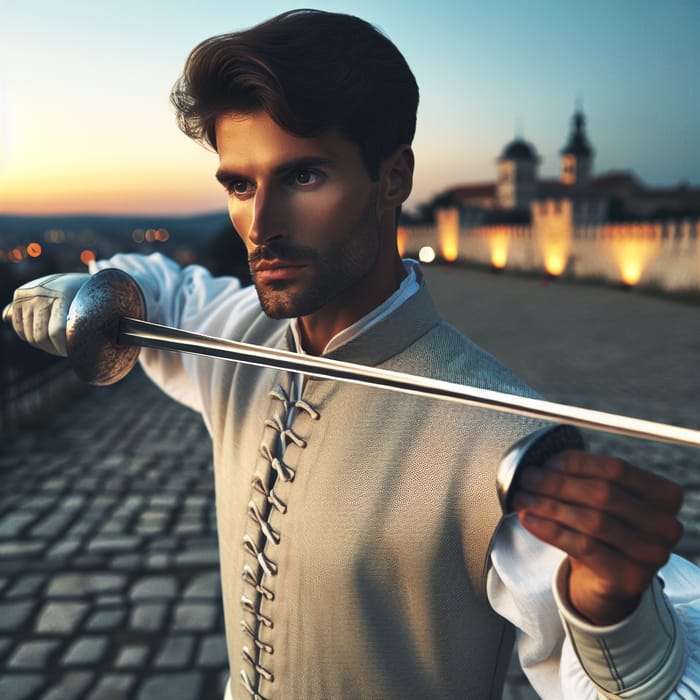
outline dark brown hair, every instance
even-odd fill
[[[403,56],[388,38],[368,22],[352,16],[315,10],[294,10],[280,15],[247,30],[216,36],[201,42],[189,55],[183,73],[171,91],[171,101],[176,109],[179,126],[187,135],[216,149],[215,122],[217,117],[230,111],[252,112],[262,109],[284,129],[298,136],[313,136],[334,127],[359,147],[370,177],[377,179],[380,162],[402,144],[410,144],[414,136],[418,101],[418,88],[414,77]]]

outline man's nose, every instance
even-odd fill
[[[283,215],[283,204],[280,194],[270,188],[258,187],[252,201],[251,219],[248,234],[249,240],[256,246],[277,238],[285,237],[286,226]]]

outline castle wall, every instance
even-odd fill
[[[416,257],[422,247],[429,246],[444,259],[466,261],[493,267],[585,279],[598,279],[614,283],[655,287],[672,292],[700,289],[700,219],[658,222],[608,223],[589,223],[576,221],[571,200],[562,200],[554,206],[533,208],[533,223],[528,226],[506,225],[460,226],[457,209],[449,210],[437,217],[436,226],[400,227],[399,244],[403,254]]]

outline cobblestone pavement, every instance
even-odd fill
[[[100,389],[90,388],[40,430],[25,431],[0,453],[0,699],[5,700],[158,700],[220,699],[227,674],[219,577],[210,446],[204,429],[196,415],[161,395],[138,370],[120,384]],[[510,278],[452,268],[426,271],[437,302],[451,321],[512,367],[547,398],[696,427],[700,425],[700,371],[700,309],[615,290],[569,285],[543,285],[537,279]],[[589,433],[590,447],[615,452],[643,466],[663,470],[686,485],[683,517],[687,533],[678,551],[700,564],[700,474],[697,451]],[[504,697],[508,700],[530,700],[536,697],[513,663]]]

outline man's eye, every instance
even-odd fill
[[[312,171],[308,169],[298,169],[293,172],[293,178],[294,184],[305,186],[316,183],[320,178],[319,174]]]
[[[248,191],[249,183],[244,180],[234,180],[229,183],[228,188],[231,193],[239,195],[246,194]]]

